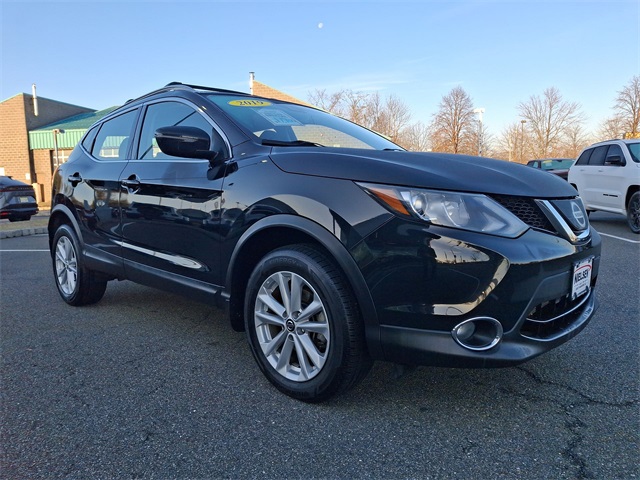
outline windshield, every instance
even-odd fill
[[[569,169],[574,162],[574,159],[552,159],[548,160],[542,160],[542,170],[546,170]]]
[[[627,146],[631,155],[633,161],[637,163],[640,163],[640,143],[628,143]]]
[[[316,146],[383,150],[387,149],[400,150],[399,146],[371,131],[353,123],[323,111],[300,105],[280,102],[276,100],[230,95],[211,94],[206,96],[239,124],[254,134],[264,145],[288,146]]]

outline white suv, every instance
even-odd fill
[[[569,171],[568,182],[578,190],[588,212],[598,210],[626,215],[629,227],[635,233],[640,233],[640,139],[632,140],[610,140],[594,144],[584,150]]]

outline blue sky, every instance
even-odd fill
[[[578,102],[589,119],[587,127],[595,129],[610,114],[617,93],[640,71],[640,1],[541,0],[383,1],[143,1],[1,1],[1,101],[22,92],[29,93],[34,82],[40,96],[97,109],[113,106],[173,81],[248,91],[249,72],[254,70],[257,80],[304,100],[314,89],[377,91],[384,97],[393,94],[410,106],[413,121],[429,122],[443,96],[460,84],[471,97],[476,107],[485,107],[484,124],[497,136],[510,123],[519,121],[517,105],[549,87],[557,88],[565,100]]]

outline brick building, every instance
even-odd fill
[[[275,89],[263,83],[256,81],[254,73],[250,72],[250,94],[261,97],[271,98],[307,106],[313,106],[310,104],[300,100],[292,96]]]
[[[34,185],[39,204],[46,207],[50,204],[51,198],[50,190],[53,171],[57,165],[65,162],[69,155],[84,133],[91,125],[118,107],[113,107],[100,111],[39,97],[35,107],[32,95],[22,93],[0,102],[0,175],[6,175]],[[250,94],[282,100],[305,105],[309,104],[257,81],[251,72],[250,77]]]
[[[0,175],[6,175],[27,183],[34,184],[39,203],[47,203],[50,199],[50,188],[54,157],[54,138],[49,141],[50,148],[45,148],[38,150],[33,150],[30,144],[29,132],[66,118],[81,114],[94,112],[94,110],[41,97],[37,99],[37,117],[34,108],[33,96],[28,94],[20,93],[0,103]],[[50,130],[49,136],[54,137]]]

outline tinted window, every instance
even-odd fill
[[[632,143],[627,145],[629,152],[631,155],[633,161],[637,163],[640,163],[640,143]]]
[[[593,151],[593,149],[586,149],[580,156],[576,162],[577,165],[586,165],[589,163],[589,159]]]
[[[542,169],[546,170],[550,170],[567,169],[571,167],[574,162],[574,159],[551,159],[547,160],[543,160],[541,165]]]
[[[122,160],[126,158],[135,119],[137,111],[134,110],[114,118],[102,124],[96,138],[91,151],[94,156],[101,159],[110,160]]]
[[[94,141],[96,137],[98,131],[98,127],[95,127],[90,130],[87,133],[84,138],[82,142],[83,147],[88,151],[91,152],[92,150]]]
[[[604,165],[606,154],[608,146],[600,146],[595,148],[589,160],[589,165]]]
[[[139,159],[153,160],[160,159],[176,159],[177,157],[167,155],[161,151],[154,136],[156,129],[167,126],[183,126],[196,127],[205,131],[210,137],[214,136],[214,144],[220,146],[224,146],[224,142],[219,135],[207,120],[198,112],[193,108],[183,103],[177,102],[163,102],[149,105],[145,115],[137,157]]]
[[[323,111],[296,104],[292,104],[271,99],[263,99],[256,97],[243,97],[232,95],[216,95],[206,96],[237,123],[267,144],[271,141],[286,142],[304,141],[329,147],[384,149],[396,150],[401,148],[383,137],[358,125]]]
[[[617,156],[620,157],[622,163],[617,165],[620,166],[626,164],[625,157],[622,150],[620,146],[616,144],[612,144],[611,146],[610,144],[607,154],[607,162],[609,157]]]

